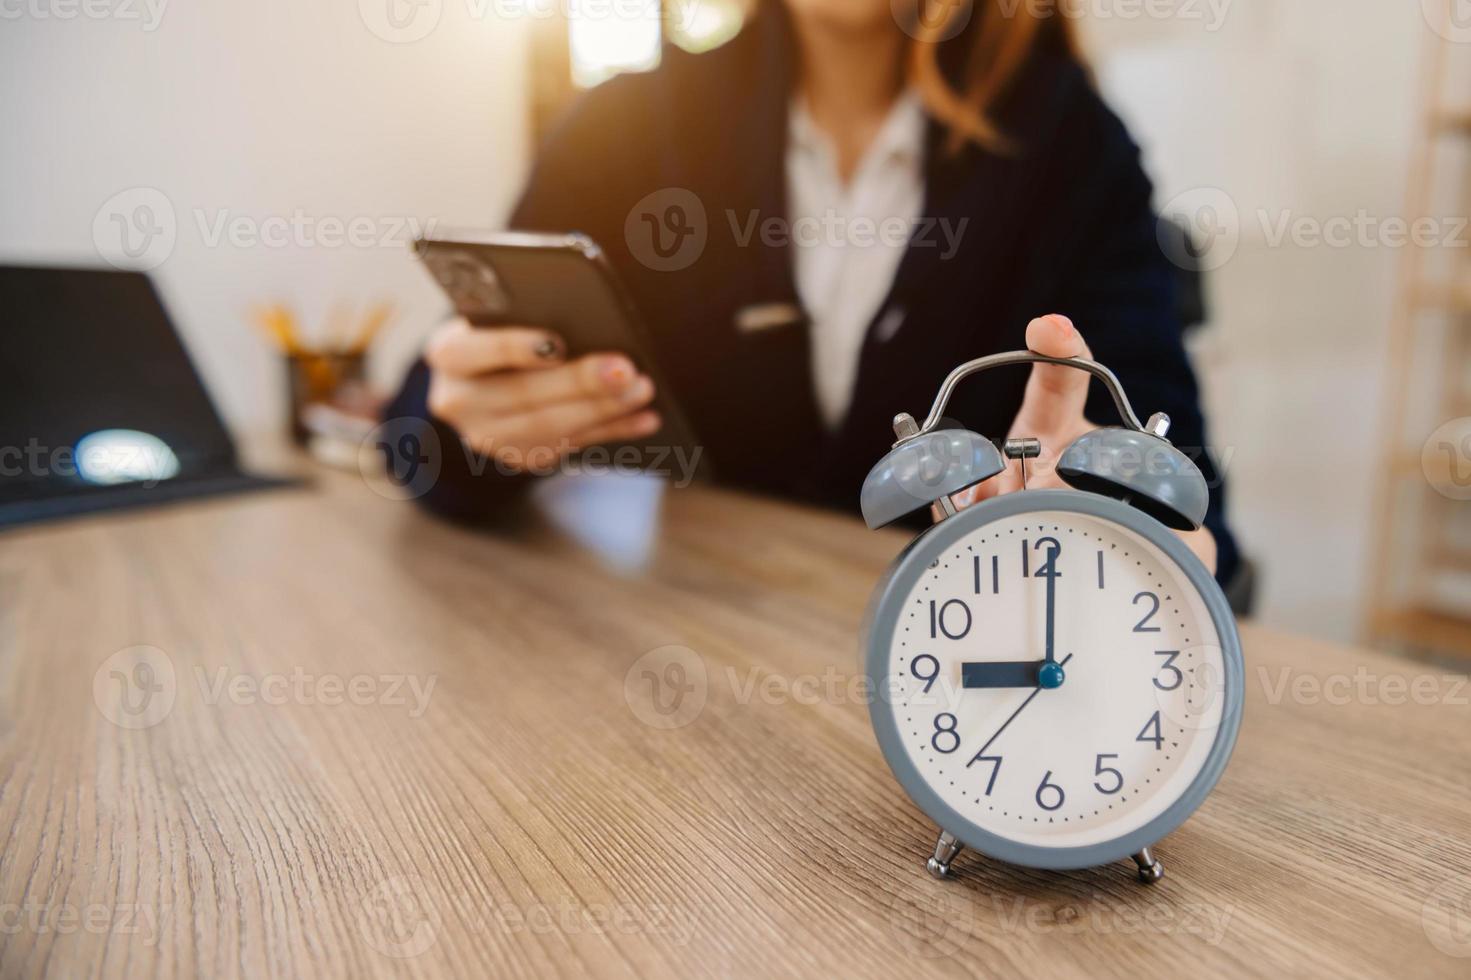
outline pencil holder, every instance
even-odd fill
[[[284,355],[288,386],[290,430],[293,442],[298,445],[306,445],[310,434],[304,423],[303,411],[310,405],[332,401],[337,392],[347,383],[364,382],[366,374],[366,357],[364,353],[315,352],[298,352]]]

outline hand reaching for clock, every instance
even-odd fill
[[[1091,377],[1084,372],[1056,365],[1033,364],[1021,405],[1007,437],[1031,437],[1041,441],[1041,456],[1027,461],[1027,486],[1031,488],[1061,488],[1067,486],[1055,472],[1060,453],[1077,438],[1097,427],[1083,415]],[[1071,320],[1058,313],[1031,320],[1026,331],[1026,346],[1034,352],[1054,357],[1092,357],[1091,352]],[[1021,461],[1009,459],[1006,470],[994,478],[951,497],[958,510],[991,497],[1023,489]],[[1212,572],[1216,566],[1216,543],[1209,529],[1202,528],[1194,532],[1175,532]]]

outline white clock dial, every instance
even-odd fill
[[[1223,716],[1225,672],[1221,642],[1204,600],[1180,567],[1146,538],[1114,522],[1072,511],[1038,511],[1004,517],[978,527],[945,549],[907,595],[890,646],[887,689],[901,742],[919,776],[955,811],[989,832],[1019,843],[1048,847],[1079,847],[1114,840],[1147,824],[1180,798],[1205,765]]]

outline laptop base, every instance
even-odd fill
[[[303,486],[309,482],[302,478],[259,476],[237,472],[175,479],[151,485],[129,484],[78,488],[72,491],[43,498],[0,503],[0,529],[86,514],[164,505],[188,500],[229,494]]]

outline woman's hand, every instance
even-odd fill
[[[1096,427],[1083,416],[1091,375],[1076,369],[1055,365],[1033,364],[1021,407],[1011,427],[1007,438],[1033,437],[1041,441],[1041,456],[1026,461],[1028,487],[1066,487],[1055,471],[1060,453],[1077,438]],[[1026,345],[1032,352],[1054,357],[1092,357],[1086,343],[1068,318],[1056,313],[1030,321],[1026,333]],[[957,509],[991,497],[1022,489],[1021,460],[1009,460],[1006,470],[994,478],[951,498]],[[1216,565],[1216,543],[1208,529],[1191,532],[1176,532],[1213,573]]]
[[[525,327],[475,328],[462,318],[453,320],[431,335],[424,355],[431,372],[427,401],[429,412],[454,428],[469,447],[513,472],[549,465],[572,451],[600,443],[643,438],[656,432],[662,423],[658,413],[645,408],[656,395],[652,380],[638,372],[628,357],[618,353],[595,353],[567,362],[563,340],[547,330]]]

